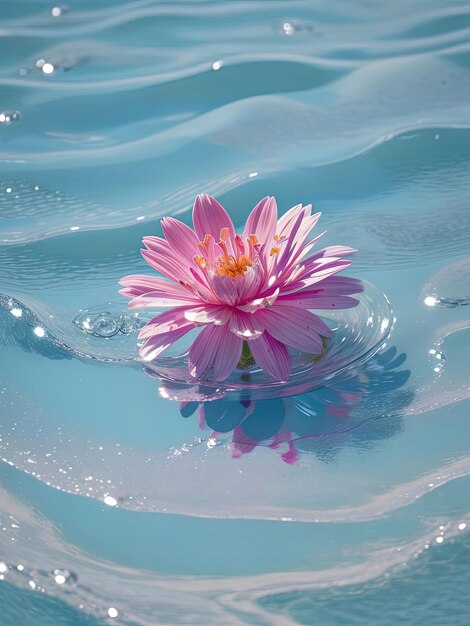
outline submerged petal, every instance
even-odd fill
[[[250,349],[257,364],[264,370],[276,379],[282,382],[288,381],[291,369],[291,358],[285,345],[265,331],[260,337],[250,343]]]

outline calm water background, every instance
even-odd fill
[[[469,516],[470,188],[470,8],[465,1],[206,1],[69,2],[66,6],[38,0],[1,1],[0,12],[0,458],[0,625],[200,625],[465,626],[469,623]],[[143,234],[160,234],[159,217],[171,213],[188,222],[194,195],[203,191],[218,196],[241,226],[252,206],[264,195],[275,194],[282,212],[298,202],[314,202],[328,231],[327,242],[359,247],[353,274],[373,282],[390,300],[397,320],[385,349],[352,378],[302,396],[259,404],[246,422],[242,405],[214,401],[202,421],[197,403],[183,407],[160,396],[157,382],[132,361],[137,334],[116,289],[121,275],[146,271],[138,251]],[[102,314],[99,337],[87,335],[72,320]]]

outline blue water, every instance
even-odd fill
[[[468,3],[410,0],[390,3],[365,1],[206,1],[68,2],[66,6],[38,0],[0,1],[0,555],[0,626],[202,625],[207,626],[396,626],[466,626],[470,619],[468,596],[470,505],[469,409],[470,297],[470,12]],[[170,213],[189,223],[192,201],[198,192],[212,193],[227,207],[239,229],[259,198],[274,194],[282,211],[299,202],[314,204],[328,233],[324,242],[355,246],[360,250],[349,273],[368,281],[389,298],[395,320],[392,331],[381,351],[356,370],[303,395],[258,402],[250,418],[239,401],[217,400],[205,405],[202,420],[200,398],[185,404],[164,397],[175,393],[135,363],[138,320],[129,315],[116,283],[122,275],[146,272],[139,250],[142,235],[161,234],[159,218]],[[89,335],[79,323],[90,317],[101,332]]]

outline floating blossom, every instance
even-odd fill
[[[362,291],[361,282],[354,278],[335,276],[339,272],[348,267],[352,261],[342,258],[357,251],[347,246],[331,246],[307,256],[324,232],[308,242],[308,235],[319,219],[321,213],[311,214],[311,206],[296,205],[278,220],[276,200],[268,196],[257,204],[249,216],[242,235],[236,233],[230,216],[215,198],[202,194],[196,198],[193,211],[194,230],[177,219],[168,216],[162,220],[163,237],[144,237],[142,255],[150,266],[168,278],[171,282],[154,276],[132,275],[121,278],[122,294],[131,298],[128,308],[169,308],[152,320],[140,331],[139,338],[144,340],[139,353],[144,360],[149,361],[157,357],[172,344],[196,327],[203,327],[189,349],[189,371],[194,378],[210,377],[215,380],[225,380],[237,366],[243,353],[252,355],[257,364],[278,381],[287,381],[291,370],[291,360],[288,347],[316,355],[323,353],[324,341],[332,337],[331,329],[316,315],[309,310],[342,309],[356,306],[359,301],[350,295]]]

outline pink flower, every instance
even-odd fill
[[[129,308],[150,307],[169,308],[147,323],[138,337],[145,340],[140,350],[141,357],[149,362],[195,327],[203,328],[189,348],[189,372],[194,378],[209,377],[215,380],[225,380],[239,363],[243,342],[247,341],[256,363],[277,380],[287,381],[291,370],[291,358],[288,347],[312,354],[320,354],[323,348],[322,337],[331,338],[330,327],[308,309],[337,309],[353,307],[359,302],[349,295],[363,291],[358,279],[335,276],[352,262],[343,258],[356,250],[343,246],[332,246],[308,256],[321,235],[307,242],[308,235],[319,219],[321,213],[311,214],[311,206],[296,205],[278,220],[276,200],[268,196],[257,204],[249,216],[242,235],[236,233],[231,218],[218,201],[209,195],[202,194],[196,198],[193,211],[194,230],[175,218],[167,217],[162,220],[163,237],[144,237],[142,255],[149,265],[170,280],[164,280],[156,276],[134,275],[121,278],[122,294],[131,298]]]

